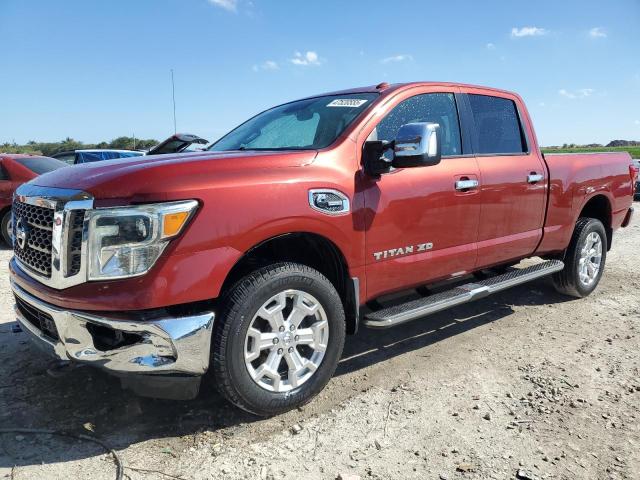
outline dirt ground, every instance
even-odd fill
[[[46,374],[51,362],[32,346],[24,333],[12,333],[13,303],[6,273],[0,279],[0,428],[43,428],[97,436],[115,448],[125,463],[125,479],[163,479],[483,479],[487,478],[640,479],[640,216],[632,225],[616,234],[603,280],[596,292],[586,299],[574,300],[557,294],[545,279],[388,331],[363,330],[349,339],[336,376],[320,396],[304,408],[267,420],[256,419],[225,404],[209,385],[196,401],[176,402],[140,398],[121,390],[117,380],[90,368],[77,368],[58,379]],[[90,442],[52,435],[0,434],[0,479],[115,479],[116,471],[112,456]],[[0,271],[5,272],[11,252],[0,250]]]

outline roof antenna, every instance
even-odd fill
[[[174,133],[175,134],[177,133],[176,120],[176,113],[175,92],[174,75],[174,71],[175,70],[171,69],[171,74],[172,90],[173,110]]]

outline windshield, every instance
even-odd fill
[[[334,142],[350,123],[366,109],[378,95],[377,92],[326,96],[297,101],[276,107],[259,114],[238,127],[212,145],[208,150],[217,151],[242,150],[296,150],[325,148]]]
[[[15,161],[24,166],[33,172],[39,175],[68,166],[67,164],[57,159],[46,157],[25,157],[21,158],[16,158]]]

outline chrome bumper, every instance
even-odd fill
[[[62,309],[46,303],[26,292],[12,281],[12,289],[17,298],[29,307],[45,314],[46,321],[53,320],[58,339],[54,338],[29,319],[16,303],[15,310],[18,321],[25,331],[29,333],[37,345],[58,359],[92,365],[117,374],[155,374],[200,376],[207,371],[209,364],[211,336],[214,317],[213,312],[181,317],[162,317],[144,318],[144,314],[125,316],[112,315],[104,316],[85,312]],[[125,335],[127,340],[111,349],[96,346],[100,341],[96,328],[120,338]]]

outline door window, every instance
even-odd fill
[[[453,156],[462,154],[459,121],[454,94],[449,93],[428,93],[414,96],[401,102],[389,112],[385,118],[379,123],[367,140],[393,141],[402,125],[410,123],[423,122],[438,123],[440,127],[441,139],[441,151],[443,156]],[[385,155],[389,154],[388,150]]]
[[[476,143],[476,154],[519,154],[527,151],[526,141],[520,123],[516,106],[512,100],[504,98],[482,95],[470,94],[468,96],[475,125]]]

